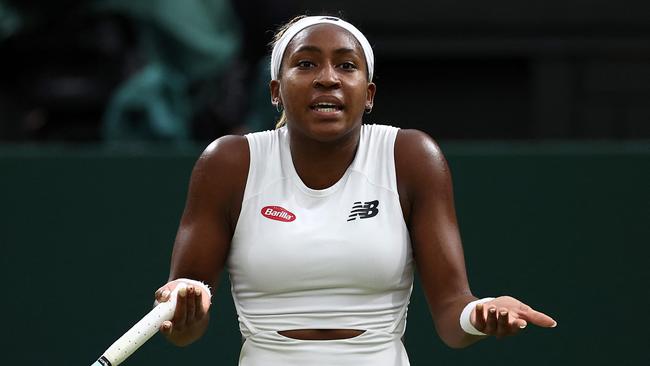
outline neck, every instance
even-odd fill
[[[324,189],[330,187],[340,180],[354,159],[359,141],[361,125],[359,125],[349,132],[337,140],[325,142],[310,139],[297,133],[293,133],[289,128],[289,138],[291,155],[293,163],[297,173],[305,185],[313,189]]]

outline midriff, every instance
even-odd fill
[[[289,338],[304,340],[331,340],[352,338],[360,335],[364,333],[364,330],[348,329],[298,329],[294,330],[278,331],[279,334]]]

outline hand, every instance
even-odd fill
[[[210,296],[197,286],[187,285],[187,287],[179,289],[177,296],[176,309],[173,317],[171,321],[163,321],[159,331],[169,338],[174,332],[174,338],[183,339],[190,334],[183,335],[186,333],[195,333],[194,328],[204,322],[210,306]],[[159,288],[155,293],[155,306],[159,303],[168,301],[172,292],[181,281],[174,280]]]
[[[556,326],[557,322],[547,315],[537,311],[516,299],[508,296],[502,296],[488,302],[476,305],[475,309],[470,316],[470,321],[476,329],[488,335],[494,335],[499,339],[507,336],[514,335],[523,329],[530,323],[541,327],[552,328]]]

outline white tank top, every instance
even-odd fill
[[[408,230],[402,214],[397,188],[394,149],[397,128],[379,125],[363,125],[355,158],[340,180],[330,187],[320,190],[309,189],[296,174],[290,153],[287,127],[246,135],[250,151],[250,166],[239,218],[233,237],[227,265],[232,286],[232,296],[237,310],[241,333],[245,337],[264,331],[278,331],[294,329],[346,329],[377,330],[402,335],[405,329],[407,309],[413,282],[413,259]]]

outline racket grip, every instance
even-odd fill
[[[116,366],[120,364],[156,333],[164,321],[172,319],[175,311],[178,290],[182,287],[186,287],[186,283],[180,283],[171,294],[169,301],[161,303],[155,307],[107,349],[104,353],[92,366]]]

